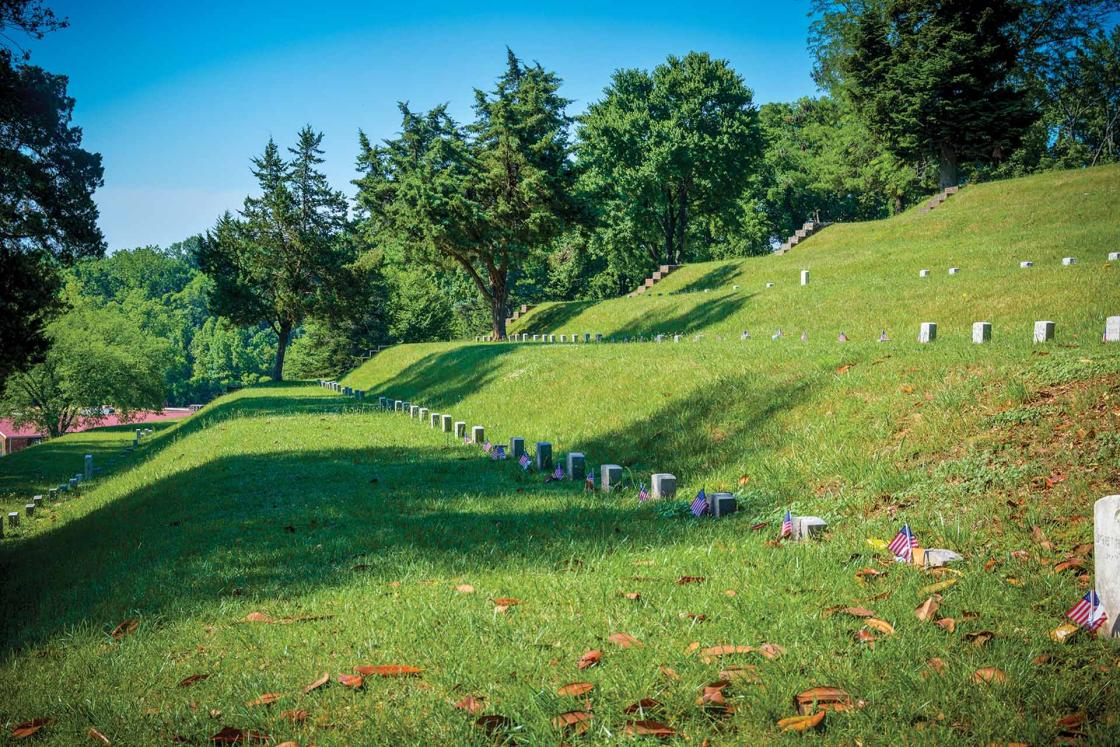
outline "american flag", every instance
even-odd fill
[[[564,479],[564,472],[563,468],[558,464],[552,474],[552,479],[558,481]]]
[[[466,445],[470,445],[472,442],[470,436],[464,436],[463,439],[463,443]]]
[[[889,338],[886,331],[884,330],[883,329],[879,338],[879,342],[882,342],[889,341]]]
[[[781,525],[781,532],[780,537],[787,537],[792,536],[792,530],[793,526],[791,512],[787,509]]]
[[[908,524],[904,524],[896,536],[888,546],[888,549],[897,557],[909,562],[912,557],[912,548],[919,546],[917,541],[910,529]]]
[[[1066,613],[1067,617],[1079,625],[1091,631],[1095,631],[1107,621],[1107,616],[1098,596],[1095,590],[1090,590]]]
[[[498,461],[506,459],[506,455],[504,446],[498,444],[491,452],[491,456],[492,460]]]
[[[522,469],[527,471],[531,464],[531,460],[527,454],[523,454],[519,457],[518,462]]]
[[[482,448],[483,452],[488,454],[493,450],[493,446],[489,440],[487,440],[483,443]]]
[[[695,517],[699,517],[708,511],[708,504],[706,495],[704,490],[701,489],[691,504],[690,509],[692,513]]]
[[[639,502],[643,502],[647,501],[650,497],[645,485],[643,483],[640,487],[638,497]]]
[[[589,471],[586,476],[585,486],[585,490],[589,492],[594,492],[595,488],[594,473]]]

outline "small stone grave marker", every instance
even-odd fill
[[[553,457],[552,444],[549,442],[536,442],[535,464],[537,469],[541,471],[550,471],[553,466]]]
[[[923,278],[928,277],[929,277],[930,273],[931,272],[927,269],[923,269],[919,270],[919,277]]]
[[[521,437],[511,437],[510,442],[510,458],[516,461],[525,453],[525,439]]]
[[[453,417],[449,414],[443,414],[441,417],[441,431],[447,433],[453,432]],[[465,429],[465,422],[464,427]]]
[[[937,331],[937,324],[932,322],[921,323],[918,341],[920,343],[931,343],[936,339]]]
[[[1019,264],[1020,268],[1024,269],[1033,267],[1034,264],[1033,261],[1021,261]]]
[[[1064,257],[1062,260],[1062,266],[1071,266],[1076,264],[1076,257]]]
[[[602,492],[610,492],[616,488],[623,480],[623,468],[619,465],[609,464],[605,464],[600,466],[600,485]]]
[[[805,269],[800,271],[800,284],[803,286],[807,286],[809,283],[810,273],[808,269]]]
[[[1054,321],[1044,320],[1034,322],[1033,342],[1037,343],[1050,341],[1054,339],[1055,325]]]
[[[1094,545],[1095,579],[1096,589],[1108,618],[1099,631],[1099,635],[1113,637],[1120,635],[1120,495],[1111,495],[1099,499],[1094,505]]]
[[[792,538],[796,541],[805,541],[821,536],[827,527],[827,523],[823,519],[813,516],[798,516],[793,518],[793,525]]]
[[[671,498],[675,495],[677,486],[675,475],[668,473],[656,473],[651,476],[652,497],[657,498]]]
[[[10,527],[18,527],[20,523],[20,516],[18,512],[9,512],[8,517],[8,523]]]
[[[568,452],[566,459],[566,475],[568,479],[581,481],[585,479],[586,475],[586,465],[585,454],[578,452]]]
[[[737,511],[737,500],[733,494],[725,492],[717,492],[709,495],[708,499],[711,515],[715,518],[720,518],[725,517]]]
[[[950,275],[955,275],[959,274],[961,268],[957,267],[950,267],[948,271],[949,276]]]
[[[94,470],[93,461],[93,456],[87,453],[84,457],[84,463],[85,479],[92,479]]]
[[[1105,342],[1120,342],[1120,316],[1110,316],[1106,320],[1104,339]]]
[[[455,437],[461,439],[466,437],[466,421],[455,421],[454,426],[454,433]]]
[[[418,418],[422,421],[429,421],[431,425],[434,425],[435,419],[430,417],[430,409],[423,407],[421,407],[418,412]]]
[[[485,440],[485,426],[477,425],[472,427],[471,436],[473,443],[482,444]]]
[[[975,322],[972,327],[972,341],[976,344],[983,344],[991,341],[992,326],[990,322]]]

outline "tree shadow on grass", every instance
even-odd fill
[[[727,286],[730,280],[738,274],[741,268],[737,262],[732,264],[724,264],[713,268],[703,275],[690,282],[675,292],[679,293],[686,293],[719,289]]]
[[[686,309],[679,309],[669,306],[661,306],[652,308],[640,317],[629,322],[614,332],[616,337],[635,337],[639,335],[674,334],[690,334],[719,323],[739,312],[754,295],[743,293],[734,295],[718,296]]]
[[[566,334],[570,331],[562,328],[586,310],[600,303],[599,301],[571,301],[569,302],[557,302],[531,310],[517,331],[521,333],[536,334],[545,333]],[[594,334],[595,330],[573,330],[572,333],[581,335],[587,332]]]
[[[139,486],[88,513],[20,542],[17,551],[0,545],[2,659],[75,626],[107,630],[125,618],[139,615],[148,620],[187,618],[234,594],[270,606],[281,600],[298,607],[301,595],[355,582],[355,572],[389,582],[421,564],[426,575],[456,576],[494,569],[533,570],[554,568],[575,556],[598,557],[626,543],[647,548],[688,542],[693,523],[659,519],[654,511],[638,509],[631,494],[585,496],[577,483],[545,484],[540,474],[524,473],[513,462],[494,463],[434,432],[431,447],[324,447],[316,435],[316,448],[217,457],[200,466],[177,468],[174,451],[164,455],[157,480]],[[760,387],[748,376],[730,376],[645,418],[577,445],[596,463],[609,460],[645,471],[672,471],[684,480],[727,461],[717,441],[733,437],[739,444],[764,431],[769,449],[784,436],[767,427],[776,413],[814,387],[811,379],[787,386]],[[266,390],[219,406],[185,430],[196,431],[242,414],[284,415],[338,403],[338,397],[283,398]],[[757,403],[748,419],[726,422],[726,396],[744,396]],[[196,442],[166,442],[161,448],[197,449]],[[383,416],[369,414],[371,428]]]

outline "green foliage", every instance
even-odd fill
[[[104,250],[104,239],[96,224],[98,213],[91,194],[102,184],[101,156],[81,148],[82,130],[70,123],[75,101],[67,94],[67,79],[21,61],[6,44],[15,44],[10,32],[17,30],[36,38],[65,24],[37,2],[6,0],[0,7],[0,388],[9,372],[25,368],[31,362],[41,360],[49,341],[44,329],[59,309],[60,270],[80,257],[99,256]]]
[[[164,372],[168,364],[168,346],[166,341],[145,333],[133,319],[118,311],[93,307],[76,299],[74,308],[52,323],[47,330],[51,344],[42,362],[9,377],[0,404],[0,411],[18,423],[30,423],[52,436],[62,435],[80,419],[95,423],[104,417],[103,407],[112,407],[124,420],[137,410],[161,409],[165,401]]]
[[[253,172],[262,193],[256,197],[247,197],[239,216],[224,215],[202,241],[197,254],[200,267],[215,283],[210,299],[212,311],[245,326],[270,325],[278,340],[272,379],[282,380],[285,354],[293,331],[311,314],[326,312],[351,300],[351,289],[360,284],[348,266],[356,256],[345,234],[348,227],[346,197],[331,188],[319,167],[322,162],[322,135],[305,126],[299,133],[297,146],[289,149],[291,160],[285,161],[271,138],[262,155],[253,160]]]
[[[761,137],[751,91],[726,62],[695,51],[681,58],[671,56],[651,72],[636,69],[616,70],[602,100],[591,104],[580,122],[577,151],[583,189],[594,208],[599,225],[593,247],[606,258],[608,272],[633,282],[661,263],[673,264],[721,255],[737,235],[742,240],[741,225],[750,222],[750,204],[741,201],[759,164]]]

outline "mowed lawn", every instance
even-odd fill
[[[1116,358],[1061,349],[1041,358],[1022,352],[1034,392],[967,424],[922,375],[904,399],[907,428],[913,404],[972,448],[947,447],[940,469],[909,447],[891,455],[872,428],[861,438],[863,468],[906,476],[917,489],[888,494],[826,474],[803,486],[795,503],[833,522],[825,541],[802,545],[772,543],[796,470],[746,469],[742,514],[721,522],[664,515],[665,504],[637,505],[635,485],[617,495],[590,495],[574,484],[548,484],[403,416],[377,413],[305,385],[262,387],[235,394],[155,438],[126,472],[56,506],[0,546],[5,579],[0,714],[6,727],[43,716],[55,719],[35,736],[43,744],[79,744],[92,726],[119,744],[154,744],[181,738],[202,744],[227,726],[301,744],[489,743],[493,738],[475,719],[500,714],[507,737],[519,743],[606,742],[625,738],[627,721],[657,720],[693,743],[733,744],[793,741],[775,723],[795,713],[792,696],[814,686],[841,687],[863,705],[850,713],[828,713],[820,739],[837,744],[878,737],[933,744],[1054,741],[1061,717],[1082,713],[1086,743],[1108,744],[1115,732],[1117,653],[1113,645],[1081,635],[1062,645],[1047,636],[1081,592],[1077,571],[1055,573],[1052,565],[1092,537],[1086,507],[1117,468],[1114,413],[1097,408],[1116,390]],[[905,517],[926,545],[955,548],[967,556],[960,573],[938,576],[892,563],[866,539],[888,539]],[[357,690],[335,680],[366,665],[409,665],[424,670],[414,677],[367,677]],[[953,618],[953,632],[914,615],[934,583],[951,580],[934,619]],[[1093,428],[1091,458],[1058,446],[1073,434],[1061,424],[1072,415]],[[571,710],[593,714],[583,735],[564,734],[553,720]],[[888,635],[835,608],[862,606],[895,628]],[[697,705],[697,697],[722,675],[737,677],[722,691],[725,703]],[[635,446],[606,441],[586,451],[593,465]],[[999,667],[1007,682],[976,685],[975,671]],[[751,652],[705,657],[703,649],[721,645],[752,646]],[[115,641],[110,631],[127,619],[139,620],[136,630]],[[570,682],[595,686],[579,698],[557,694]],[[940,373],[966,351],[939,349]],[[684,460],[719,448],[698,438]],[[601,650],[599,665],[580,670],[581,655]],[[589,424],[601,400],[574,407]],[[1039,475],[1065,472],[1051,488],[1035,486]],[[701,479],[671,465],[691,491]],[[659,703],[630,715],[626,708],[646,698]],[[640,641],[625,648],[610,639],[620,632]],[[280,694],[272,705],[249,705],[265,694]],[[994,636],[979,646],[967,637],[987,631]],[[2,465],[9,474],[23,466],[17,456]],[[304,693],[325,672],[333,681]],[[635,479],[654,466],[633,463]],[[498,442],[515,433],[492,426]],[[964,515],[958,502],[985,508]],[[972,393],[994,406],[982,385]],[[510,397],[508,413],[527,409]],[[275,622],[246,620],[256,612]]]

